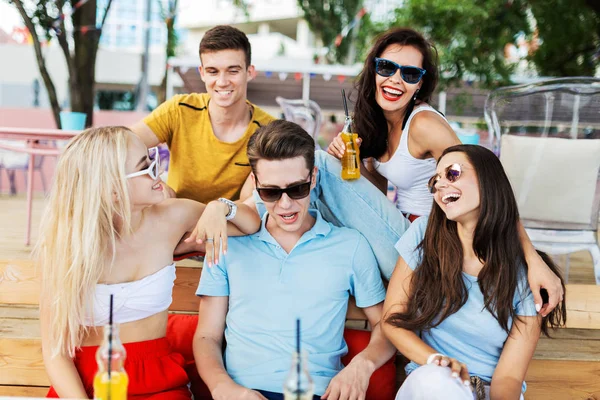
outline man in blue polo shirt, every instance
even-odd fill
[[[385,292],[376,260],[366,240],[355,230],[336,227],[324,220],[317,210],[309,209],[310,191],[314,188],[317,170],[314,165],[314,141],[301,127],[288,121],[275,121],[258,130],[249,141],[248,154],[259,196],[266,208],[261,229],[254,235],[229,239],[227,255],[211,268],[205,265],[196,295],[201,296],[198,325],[194,339],[194,353],[199,373],[215,399],[282,399],[283,383],[291,365],[291,356],[295,349],[295,319],[300,318],[302,326],[302,347],[308,354],[308,368],[315,385],[315,398],[342,399],[364,399],[371,374],[393,356],[395,349],[384,337],[379,326]],[[343,335],[349,295],[355,296],[357,305],[363,309],[373,328],[370,344],[344,368],[340,359],[348,351]],[[222,350],[223,336],[226,342],[224,356]]]

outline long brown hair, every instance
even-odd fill
[[[371,157],[380,158],[384,153],[387,146],[388,126],[382,110],[376,101],[375,95],[376,91],[375,76],[375,58],[379,57],[388,46],[395,44],[414,47],[422,54],[423,58],[422,68],[426,70],[426,74],[422,78],[422,84],[416,98],[424,103],[429,101],[438,81],[437,51],[432,43],[428,42],[420,33],[408,28],[396,28],[386,32],[379,36],[368,55],[355,87],[357,95],[354,111],[354,124],[355,130],[362,139],[361,150],[361,157],[366,158]],[[411,100],[405,116],[405,122],[411,112],[415,102]]]
[[[527,265],[519,238],[518,224],[519,220],[518,208],[510,183],[498,158],[489,149],[474,145],[456,145],[445,150],[441,156],[454,152],[464,153],[477,173],[480,197],[479,215],[474,234],[473,249],[477,257],[484,263],[478,277],[478,284],[483,295],[485,308],[493,315],[504,330],[509,332],[511,320],[518,320],[513,304],[515,294],[525,296],[519,290],[519,282],[527,276]],[[435,327],[460,309],[468,300],[468,290],[463,280],[463,249],[458,235],[456,222],[447,219],[441,208],[434,202],[423,240],[415,251],[421,251],[422,261],[411,278],[411,293],[405,312],[392,314],[385,321],[391,325],[410,330],[427,330]],[[566,306],[564,299],[542,322],[542,332],[548,336],[548,326],[556,327],[566,323]],[[545,254],[539,253],[554,273],[560,277],[557,267]]]

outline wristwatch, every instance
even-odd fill
[[[236,214],[237,210],[237,205],[232,201],[228,199],[224,198],[220,198],[217,200],[229,206],[229,210],[226,216],[226,220],[230,220],[234,218]]]

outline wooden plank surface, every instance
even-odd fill
[[[20,260],[0,260],[0,304],[14,304],[37,305],[39,300],[39,270],[31,260]],[[567,327],[585,329],[600,329],[600,286],[594,285],[580,285],[568,284],[566,293],[567,305]],[[201,275],[201,269],[196,266],[188,266],[178,265],[173,295],[173,302],[170,308],[171,311],[186,312],[197,312],[199,300],[195,294]],[[366,319],[363,312],[355,306],[354,301],[350,301],[348,312],[348,319],[357,320],[362,320]]]
[[[524,398],[527,400],[566,400],[575,399],[579,400],[584,399],[600,399],[600,363],[596,362],[576,361],[563,361],[533,360],[529,368],[526,378],[528,388]]]
[[[596,329],[600,329],[600,286],[594,285],[567,285],[567,291],[566,295],[568,316],[567,314],[567,326],[571,328]]]
[[[13,339],[0,337],[0,385],[50,386],[44,367],[41,348],[41,339]]]
[[[41,398],[45,397],[50,387],[23,386],[10,386],[0,385],[0,396],[26,397],[37,397]]]
[[[24,304],[35,305],[39,304],[40,278],[39,271],[31,260],[20,260],[0,260],[0,303],[5,304]]]

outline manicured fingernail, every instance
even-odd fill
[[[215,261],[215,265],[218,265],[219,261],[217,258]]]
[[[469,380],[464,380],[463,382],[464,386],[469,387],[471,386],[471,384]]]
[[[541,305],[539,304],[535,304],[535,308],[538,313],[541,309]]]
[[[457,378],[459,377],[459,374],[456,372],[452,372],[452,377]]]
[[[435,360],[435,362],[433,362],[437,365],[440,365],[440,361],[439,360]]]

